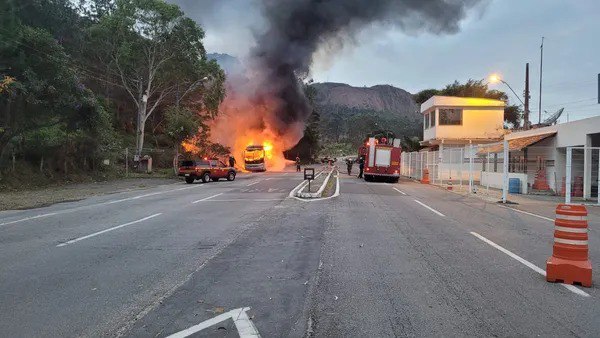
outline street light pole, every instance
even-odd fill
[[[530,97],[529,92],[529,63],[526,63],[525,80],[525,91],[524,96],[525,94],[524,113],[524,128],[525,130],[529,129],[529,101]]]
[[[500,81],[508,87],[515,96],[521,103],[521,104],[525,106],[525,104],[521,98],[516,93],[508,83],[502,79],[499,79],[499,81]]]

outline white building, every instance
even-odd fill
[[[504,134],[504,114],[505,102],[498,100],[478,98],[439,96],[433,96],[421,105],[421,112],[423,116],[423,140],[421,144],[432,150],[437,149],[443,150],[444,147],[461,147],[467,144],[481,144],[500,141]]]
[[[572,162],[572,182],[579,177],[583,179],[583,198],[589,198],[598,192],[599,156],[600,148],[594,150],[590,147],[600,147],[600,116],[579,120],[545,127],[510,133],[504,137],[508,142],[511,161],[510,172],[521,173],[525,174],[528,185],[532,185],[539,170],[544,170],[546,175],[548,184],[553,191],[560,193],[562,189],[562,182],[566,175],[566,147],[588,147],[588,149],[573,149]]]

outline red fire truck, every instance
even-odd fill
[[[359,149],[359,157],[362,157],[364,161],[364,179],[367,181],[372,181],[379,178],[392,182],[398,182],[400,174],[400,161],[402,148],[401,147],[399,138],[395,138],[394,134],[390,132],[374,132],[367,137]]]

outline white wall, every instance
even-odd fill
[[[466,140],[489,139],[501,138],[503,134],[504,106],[504,101],[486,99],[453,97],[438,96],[434,96],[421,105],[421,111],[424,116],[435,110],[435,126],[425,129],[424,123],[424,141],[435,139],[449,139]],[[455,108],[463,110],[462,121],[462,125],[446,125],[440,126],[439,121],[439,110],[442,108]]]
[[[481,186],[487,186],[498,189],[502,189],[503,181],[503,173],[485,172],[481,172]],[[527,184],[527,175],[519,173],[509,173],[509,178],[519,178],[521,182],[521,193],[526,195],[528,191]]]
[[[462,139],[466,140],[473,139],[492,139],[502,137],[504,108],[463,108],[462,125],[439,125],[439,121],[431,132],[436,139]],[[435,116],[438,120],[440,116]]]

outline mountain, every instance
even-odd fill
[[[326,82],[310,84],[315,90],[315,109],[320,114],[319,128],[322,144],[342,143],[352,148],[358,146],[369,132],[379,129],[391,130],[399,137],[408,136],[406,137],[420,136],[422,132],[422,117],[412,95],[405,90],[389,85],[378,85],[370,87],[354,87],[347,84]],[[232,78],[243,76],[243,66],[239,59],[227,54],[214,53],[206,55],[210,59],[214,59],[225,71],[228,77]]]
[[[411,94],[404,90],[390,85],[378,85],[370,87],[354,87],[347,84],[339,83],[317,83],[312,85],[317,91],[316,102],[320,105],[336,105],[359,109],[369,109],[377,111],[384,111],[393,112],[405,116],[409,116],[416,117],[415,112],[418,112],[419,108],[413,99]]]
[[[369,132],[379,129],[390,129],[400,137],[420,136],[422,132],[422,119],[418,106],[409,92],[389,85],[378,85],[370,87],[355,87],[341,83],[316,83],[311,85],[316,89],[315,102],[316,108],[320,115],[321,135],[324,143],[330,143],[334,142],[349,143],[353,146],[358,146]]]
[[[207,59],[211,60],[215,60],[219,65],[225,72],[227,74],[238,74],[242,72],[243,67],[239,59],[235,57],[228,54],[220,53],[207,53]]]

